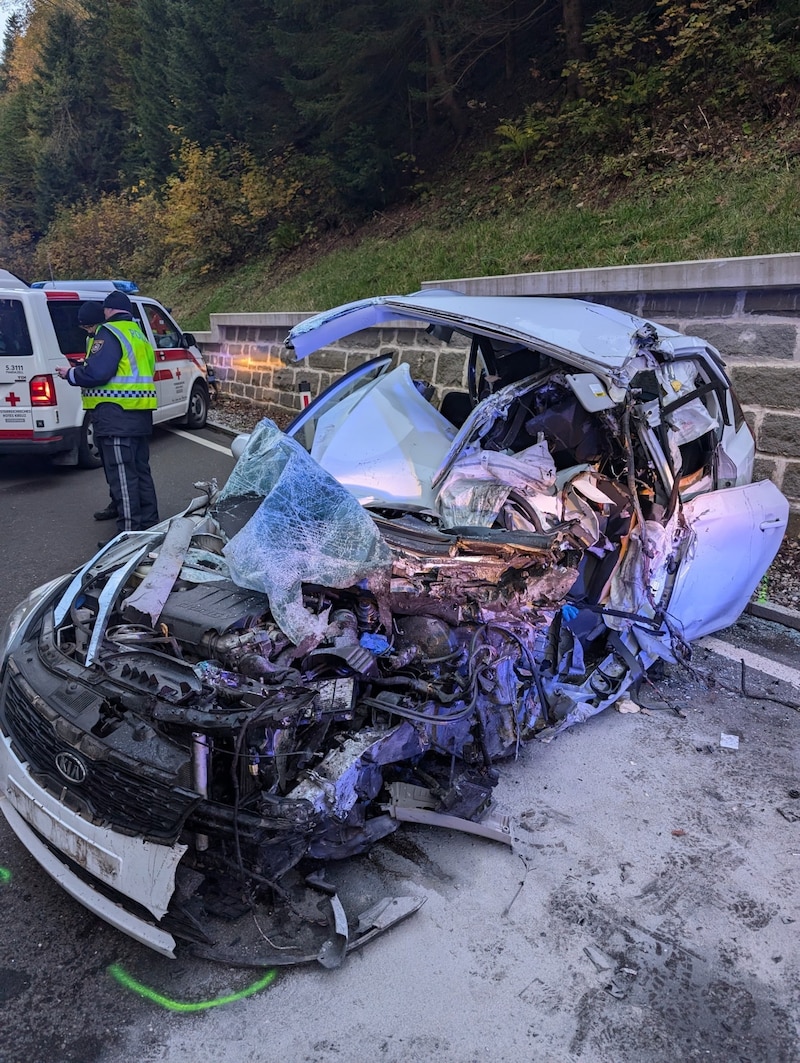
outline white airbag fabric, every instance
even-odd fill
[[[409,365],[402,363],[362,392],[356,392],[320,417],[311,451],[312,457],[363,504],[435,512],[430,483],[457,431],[419,392],[411,379]]]

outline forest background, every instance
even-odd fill
[[[800,243],[800,0],[235,0],[0,0],[7,21],[0,71],[0,264],[26,279],[128,276],[175,308],[186,327],[204,328],[212,311],[313,310],[363,296],[414,289],[423,279],[795,251]]]

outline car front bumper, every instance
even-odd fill
[[[19,840],[45,871],[74,898],[99,917],[141,943],[168,957],[173,957],[176,944],[173,936],[156,925],[165,913],[174,890],[176,869],[187,847],[159,845],[92,824],[67,808],[34,780],[25,764],[15,756],[10,738],[0,734],[0,809]],[[128,908],[126,898],[133,902]]]

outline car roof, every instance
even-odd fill
[[[316,315],[297,325],[290,332],[285,342],[299,359],[333,342],[368,327],[393,321],[422,323],[519,343],[570,363],[604,373],[617,372],[643,349],[660,349],[669,358],[679,354],[697,353],[706,357],[713,351],[705,341],[695,337],[688,337],[665,326],[602,304],[569,298],[509,296],[476,296],[448,290],[431,289],[403,296],[382,296],[346,304]]]
[[[68,285],[63,282],[59,282],[44,289],[44,294],[48,301],[63,302],[73,301],[84,302],[89,301],[101,303],[110,292],[118,289],[113,286],[103,287],[99,281],[91,287],[87,287],[86,282],[77,282],[73,285]],[[151,303],[161,307],[160,303],[155,297],[147,296],[138,291],[134,293],[124,292],[133,304],[145,303]]]
[[[20,278],[8,270],[0,268],[0,288],[9,289],[28,289],[29,285]]]
[[[75,291],[108,292],[119,290],[130,296],[140,293],[138,287],[133,281],[120,279],[115,280],[109,279],[57,280],[34,281],[31,287],[53,291]]]

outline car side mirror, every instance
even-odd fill
[[[192,346],[196,346],[196,339],[193,333],[182,333],[181,336],[181,341],[180,343],[181,347],[188,348]]]

